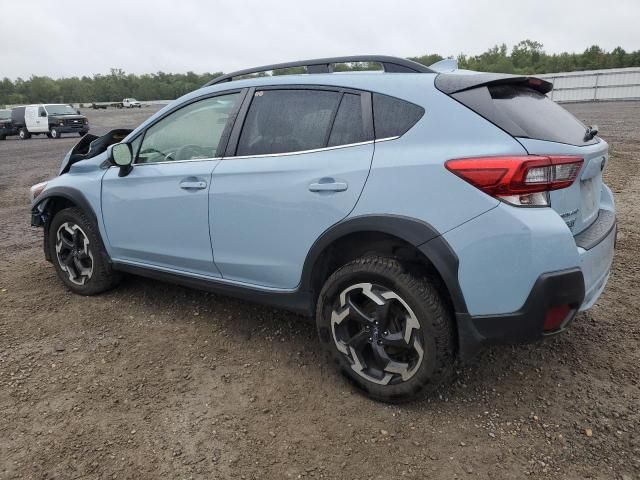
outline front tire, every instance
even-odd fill
[[[60,132],[57,128],[53,127],[52,127],[49,132],[48,136],[53,139],[57,139],[61,138],[61,134]]]
[[[316,309],[316,321],[321,342],[342,373],[369,396],[380,401],[394,403],[406,401],[432,390],[450,376],[455,356],[454,327],[450,310],[438,291],[435,279],[412,274],[396,259],[372,256],[357,259],[343,266],[330,276],[321,291]]]
[[[70,290],[81,295],[93,295],[104,292],[117,284],[120,276],[112,270],[108,255],[101,240],[96,224],[80,209],[75,207],[62,210],[55,215],[49,227],[49,233],[48,243],[50,250],[50,256],[59,277]]]

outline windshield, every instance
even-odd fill
[[[45,108],[49,115],[75,115],[78,113],[71,106],[67,105],[46,105]]]
[[[11,111],[9,110],[0,110],[0,120],[7,120],[11,118]]]

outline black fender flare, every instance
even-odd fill
[[[362,215],[343,220],[334,225],[324,232],[313,244],[306,258],[301,278],[300,290],[312,291],[312,276],[316,263],[323,253],[332,243],[349,234],[360,232],[376,232],[388,234],[402,239],[417,248],[431,263],[440,275],[449,292],[456,314],[467,314],[467,309],[458,279],[459,259],[448,243],[434,227],[427,223],[416,219],[399,215]]]
[[[39,196],[35,200],[32,205],[31,214],[31,226],[42,226],[44,229],[43,247],[46,260],[51,261],[48,245],[48,234],[51,218],[47,208],[51,201],[60,198],[71,202],[81,209],[98,225],[96,213],[89,202],[81,191],[71,187],[53,187],[46,190]]]
[[[32,205],[32,213],[42,212],[48,203],[55,198],[62,198],[75,204],[84,211],[91,216],[94,221],[97,221],[97,217],[91,205],[84,195],[80,190],[70,187],[54,187],[45,190],[40,196],[38,196]],[[42,204],[44,208],[39,208]]]

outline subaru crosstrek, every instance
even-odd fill
[[[616,234],[614,199],[601,177],[608,160],[608,144],[546,95],[553,85],[536,77],[435,70],[403,59],[388,57],[344,57],[266,66],[228,74],[169,104],[134,130],[115,130],[99,138],[89,134],[65,157],[58,177],[32,188],[32,225],[44,226],[44,252],[69,290],[86,296],[113,288],[123,272],[176,282],[282,307],[315,317],[319,338],[340,370],[371,397],[385,401],[402,401],[429,390],[449,376],[456,358],[467,359],[484,343],[527,342],[565,331],[578,312],[590,308],[605,288],[611,267]],[[332,74],[335,62],[377,61],[385,72]],[[296,75],[253,75],[285,68],[307,71]]]

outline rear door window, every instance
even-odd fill
[[[276,154],[316,149],[325,147],[340,97],[338,92],[332,91],[304,89],[296,90],[262,90],[256,91],[245,120],[235,155],[242,156]]]
[[[425,112],[423,108],[412,103],[393,97],[381,94],[374,93],[372,97],[373,104],[375,139],[381,139],[401,136],[417,123]]]
[[[361,96],[357,94],[344,93],[341,100],[340,105],[335,118],[329,139],[328,146],[335,146],[352,144],[372,140],[368,137],[363,117],[363,109]]]

